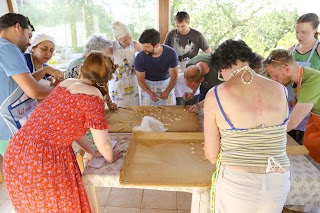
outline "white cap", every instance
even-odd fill
[[[36,46],[42,42],[45,41],[51,41],[53,44],[55,49],[55,42],[54,38],[48,35],[44,34],[39,34],[31,38],[30,42],[31,46],[32,47]]]
[[[113,34],[116,39],[123,37],[128,33],[129,33],[129,29],[128,28],[124,23],[117,21],[116,21],[112,23],[112,30]]]

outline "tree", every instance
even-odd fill
[[[38,32],[50,34],[50,33],[55,35],[56,39],[59,43],[65,43],[61,46],[71,46],[74,50],[79,51],[79,44],[81,50],[83,42],[79,42],[79,37],[83,41],[93,33],[96,32],[104,32],[106,35],[107,31],[111,37],[110,31],[111,17],[110,9],[106,6],[95,4],[95,1],[89,0],[36,0],[32,1],[24,0],[18,4],[18,11],[24,15],[28,16]],[[47,32],[49,28],[50,32]]]
[[[191,26],[204,34],[210,46],[214,49],[223,41],[230,38],[241,38],[255,51],[265,56],[271,49],[276,47],[279,41],[289,32],[294,30],[294,22],[297,18],[297,10],[287,2],[286,7],[281,5],[286,1],[278,0],[258,1],[250,0],[243,0],[239,1],[231,0],[204,0],[200,2],[192,1],[187,4],[180,0],[171,0],[171,8],[175,8],[176,11],[181,10],[182,8],[188,12],[191,18]]]
[[[250,28],[248,27],[249,33],[244,34],[243,38],[247,43],[250,46],[261,54],[265,56],[273,49],[278,46],[278,42],[284,38],[287,33],[294,32],[294,20],[298,19],[297,11],[286,11],[283,10],[279,11],[272,11],[267,13],[263,16],[258,16],[253,18],[250,22]]]

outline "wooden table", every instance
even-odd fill
[[[127,153],[120,171],[120,184],[135,187],[135,186],[182,187],[207,187],[211,185],[211,177],[215,169],[215,165],[213,165],[205,158],[204,149],[204,137],[203,132],[173,132],[159,133],[135,132],[131,139]]]
[[[200,129],[196,113],[188,113],[184,106],[163,106],[159,107],[153,106],[139,106],[121,107],[116,110],[107,110],[106,112],[107,120],[109,125],[109,129],[108,129],[110,133],[131,133],[133,128],[133,127],[141,125],[141,122],[144,116],[150,116],[155,118],[163,123],[165,128],[167,128],[167,132],[199,132]]]
[[[216,168],[205,158],[204,149],[204,136],[203,132],[177,132],[157,133],[135,132],[132,136],[126,157],[120,170],[120,184],[130,186],[153,186],[166,187],[170,186],[181,187],[211,187],[211,177]],[[287,150],[287,155],[307,155],[308,151],[305,147],[300,145],[296,142],[288,135]]]
[[[210,180],[206,186],[193,187],[179,186],[160,186],[155,184],[147,186],[143,185],[139,186],[125,185],[120,184],[120,169],[123,163],[124,158],[122,158],[112,164],[105,163],[100,169],[95,169],[90,167],[86,167],[83,176],[83,182],[86,189],[90,204],[93,212],[97,213],[100,212],[96,192],[96,187],[105,187],[128,188],[135,188],[159,190],[174,191],[178,191],[192,193],[191,213],[207,213],[209,208],[210,188]],[[291,171],[292,177],[291,181],[293,187],[300,191],[293,181],[297,180],[301,183],[307,179],[309,182],[314,176],[307,176],[316,171],[315,168],[303,155],[288,155],[292,166],[298,165],[304,169],[301,173],[301,169],[294,169]],[[115,149],[122,150],[127,150],[132,133],[111,133],[111,138],[118,141]],[[294,205],[297,200],[299,200],[301,206],[305,204],[298,196],[296,191],[290,191],[287,202],[288,205]],[[304,150],[303,146],[292,144],[294,146],[298,146]],[[308,190],[306,186],[302,191]],[[302,164],[299,162],[303,161]]]
[[[309,153],[308,149],[304,146],[299,144],[288,134],[287,135],[287,147],[286,151],[288,155],[308,155]]]
[[[83,182],[86,189],[92,211],[95,213],[99,213],[99,207],[95,189],[99,187],[135,188],[174,191],[179,191],[192,193],[191,213],[206,213],[209,211],[210,189],[210,180],[206,186],[193,186],[187,187],[186,185],[182,186],[160,186],[156,184],[147,186],[143,185],[134,185],[136,186],[128,185],[121,185],[119,181],[120,175],[120,169],[123,163],[123,158],[122,158],[112,164],[105,163],[101,168],[97,169],[86,167],[83,176]],[[303,146],[297,143],[288,135],[288,141],[287,150],[292,167],[293,166],[297,168],[292,168],[291,175],[292,188],[305,181],[310,182],[310,180],[314,180],[314,176],[318,176],[319,171],[302,155],[307,154],[308,150]],[[118,141],[116,149],[124,151],[128,149],[129,140],[131,139],[132,133],[111,133],[111,138]],[[298,189],[297,187],[295,191],[290,191],[287,202],[288,205],[294,205],[298,198],[300,205],[304,205],[314,195],[306,195],[310,197],[302,198],[297,194],[296,190],[300,192],[309,190],[306,186],[305,188]],[[203,114],[199,114],[198,118],[200,121],[200,129],[202,126]],[[313,176],[309,174],[314,173]],[[303,194],[305,197],[305,191]]]

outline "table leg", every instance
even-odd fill
[[[200,194],[196,192],[192,193],[191,211],[191,213],[209,213],[210,211],[210,190],[209,190]]]
[[[3,183],[4,181],[1,170],[0,172],[0,183]]]
[[[96,191],[96,187],[94,186],[85,185],[85,189],[87,194],[90,205],[90,206],[92,213],[100,213],[100,209],[98,208],[100,208],[98,204],[98,201]]]

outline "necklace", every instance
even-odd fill
[[[251,84],[253,80],[254,75],[254,71],[248,66],[244,66],[244,67],[239,68],[231,73],[230,78],[234,77],[236,75],[240,72],[243,71],[243,73],[241,75],[241,79],[244,84]],[[245,81],[244,79],[244,75],[247,71],[250,75],[250,79],[249,81]]]

